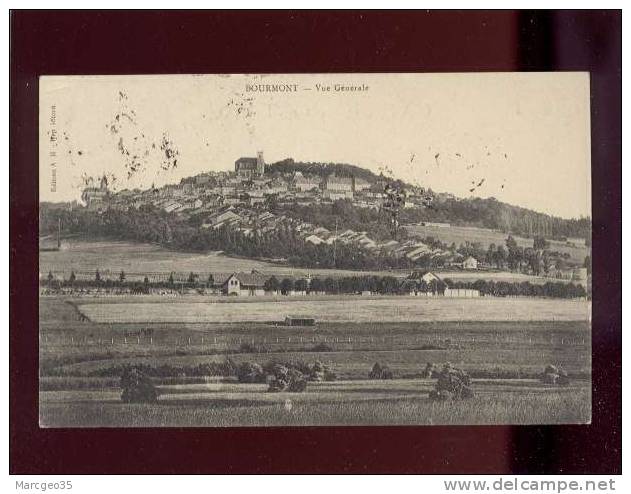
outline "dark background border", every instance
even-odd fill
[[[15,11],[11,12],[10,95],[10,468],[11,474],[252,473],[621,473],[621,13],[617,11],[379,11],[244,11],[142,11]],[[591,72],[593,235],[593,424],[580,426],[247,428],[241,429],[38,429],[38,353],[37,223],[38,211],[38,75],[48,74],[348,72],[432,72],[519,70],[579,70]]]

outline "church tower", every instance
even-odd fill
[[[256,171],[258,176],[263,176],[264,174],[265,168],[265,164],[263,155],[263,151],[258,151],[257,154],[257,162]]]

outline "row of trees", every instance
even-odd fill
[[[65,286],[84,287],[102,286],[107,287],[129,287],[138,285],[139,281],[129,281],[124,270],[122,270],[116,279],[106,278],[102,276],[100,270],[97,269],[93,279],[77,279],[75,272],[72,270],[67,280],[57,280],[50,270],[47,276],[46,280],[48,284],[56,284],[61,283]],[[191,272],[185,281],[179,279],[175,280],[174,273],[171,273],[167,281],[150,281],[148,276],[145,276],[142,284],[147,286],[163,288],[171,288],[183,285],[193,287],[210,287],[214,286],[214,276],[210,273],[207,278],[202,280],[198,274]]]
[[[309,280],[302,278],[296,279],[287,277],[280,279],[273,275],[264,282],[264,291],[286,294],[293,292],[339,294],[355,294],[366,292],[381,294],[406,294],[412,292],[443,294],[446,288],[459,289],[474,289],[485,295],[500,297],[513,296],[564,298],[580,298],[588,296],[585,288],[579,284],[556,282],[548,282],[544,284],[533,284],[529,282],[518,282],[490,281],[481,279],[474,282],[453,281],[449,279],[432,281],[428,283],[423,280],[406,279],[402,280],[392,276],[355,276],[336,278],[314,278]],[[172,273],[168,281],[150,282],[147,276],[143,282],[127,282],[123,271],[118,280],[103,280],[97,270],[94,280],[77,280],[73,272],[67,281],[56,280],[50,272],[45,283],[50,288],[60,288],[64,287],[79,288],[101,287],[106,289],[123,288],[131,289],[135,293],[148,293],[151,288],[163,288],[174,289],[185,287],[202,289],[215,287],[213,275],[201,281],[195,273],[190,273],[186,282],[176,282]]]
[[[483,295],[499,297],[516,296],[560,298],[566,298],[566,299],[587,297],[587,293],[584,286],[578,284],[558,282],[547,282],[543,284],[535,284],[528,282],[514,282],[479,280],[472,282],[456,282],[446,279],[445,281],[450,288],[455,289],[472,289],[477,290]]]

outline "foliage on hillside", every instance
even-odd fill
[[[590,218],[566,219],[557,217],[504,203],[492,198],[485,199],[479,198],[460,199],[450,198],[443,201],[434,201],[430,208],[403,209],[400,219],[402,223],[437,222],[444,222],[460,226],[471,226],[498,230],[516,235],[530,237],[537,235],[552,239],[571,237],[585,238],[589,242],[591,238],[591,222]]]
[[[394,267],[411,267],[411,262],[406,259],[396,259],[390,256],[371,253],[349,244],[327,245],[314,245],[303,241],[295,229],[284,226],[269,232],[254,231],[251,236],[224,226],[216,230],[200,228],[189,224],[186,219],[173,214],[169,214],[152,206],[144,206],[137,210],[131,207],[128,211],[107,210],[101,214],[83,209],[68,211],[57,211],[47,216],[47,223],[56,224],[56,218],[61,217],[65,232],[69,234],[86,234],[94,238],[102,237],[143,242],[156,243],[173,250],[205,252],[215,250],[223,251],[228,254],[251,258],[285,258],[292,266],[326,268],[365,269],[380,269]]]
[[[408,209],[401,212],[401,223],[416,223],[421,221],[440,222],[447,222],[455,225],[470,226],[500,230],[504,232],[531,237],[535,235],[541,235],[548,238],[577,237],[584,238],[589,242],[591,237],[591,222],[590,218],[568,219],[557,217],[501,202],[493,198],[469,198],[463,199],[451,197],[443,199],[429,189],[426,193],[438,199],[434,200],[431,207]],[[339,163],[307,162],[297,162],[290,158],[268,165],[266,169],[270,172],[287,173],[300,172],[324,177],[332,173],[342,176],[361,178],[372,184],[376,184],[385,178],[365,169],[354,165]],[[396,179],[394,185],[408,189],[412,186]],[[362,228],[358,227],[359,231],[370,231],[367,227]],[[299,211],[306,214],[311,207]],[[324,221],[323,226],[330,227]]]
[[[374,184],[380,178],[369,170],[355,165],[329,162],[330,163],[318,162],[300,162],[294,161],[291,157],[287,159],[266,165],[266,173],[291,173],[298,172],[325,177],[333,173],[339,176],[360,178]]]

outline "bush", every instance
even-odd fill
[[[558,374],[558,368],[555,366],[550,364],[546,365],[546,366],[544,370],[544,374]]]
[[[238,353],[259,353],[259,349],[255,346],[251,344],[247,343],[242,343],[238,349]]]
[[[328,345],[324,343],[320,343],[318,344],[313,346],[311,349],[312,352],[334,352],[333,348]]]
[[[275,364],[273,370],[273,372],[270,379],[268,391],[273,392],[278,392],[282,391],[291,392],[302,392],[306,390],[307,384],[307,380],[303,374],[296,369],[287,367],[280,364]]]
[[[255,363],[244,362],[237,367],[236,374],[239,382],[246,383],[262,383],[266,381],[266,377],[262,367],[259,364]]]
[[[541,382],[545,384],[566,386],[570,384],[570,381],[567,372],[563,368],[548,364],[544,369],[543,373],[540,378]]]
[[[435,389],[430,392],[429,397],[432,401],[448,401],[453,400],[454,396],[451,392],[444,390],[440,390],[440,391]]]
[[[139,369],[135,367],[126,367],[121,376],[120,385],[123,390],[121,396],[121,401],[128,403],[156,403],[158,396],[158,392],[156,388],[153,384],[150,378]]]
[[[134,364],[134,367],[149,377],[158,377],[156,378],[186,376],[190,377],[211,376],[234,376],[237,371],[236,365],[232,360],[228,359],[223,362],[215,362],[201,363],[194,367],[188,366],[182,366],[182,367],[165,364],[155,367],[145,364]],[[125,365],[121,366],[117,365],[94,370],[87,374],[91,377],[120,377],[128,366]]]
[[[336,374],[320,361],[316,361],[311,368],[309,374],[309,381],[333,381],[337,379]]]
[[[436,369],[433,363],[429,362],[426,365],[425,369],[421,372],[421,377],[426,378],[430,378],[435,377]]]
[[[448,361],[438,374],[438,380],[433,391],[429,395],[430,399],[438,401],[445,401],[472,398],[474,395],[469,376],[464,370],[453,367]]]
[[[391,370],[385,365],[381,365],[377,361],[373,366],[369,374],[369,379],[380,379],[384,380],[389,379],[393,379],[393,374]]]

